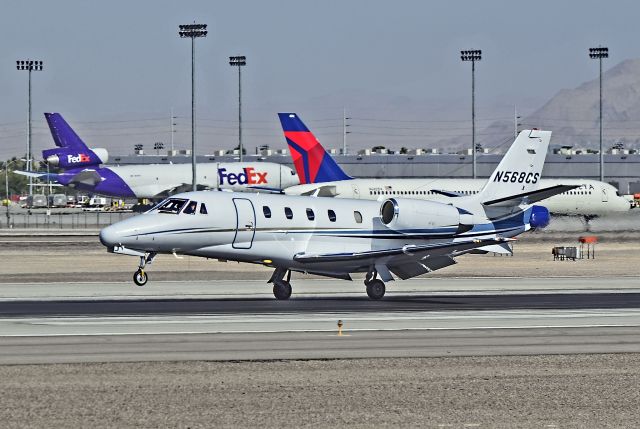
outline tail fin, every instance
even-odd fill
[[[545,160],[551,136],[551,131],[525,130],[520,132],[516,139],[478,195],[482,203],[492,203],[498,200],[509,200],[516,195],[527,194],[537,190]]]
[[[314,183],[320,183],[334,181],[347,180],[352,179],[337,164],[320,143],[295,113],[278,113],[293,162],[301,184]]]
[[[93,166],[108,162],[108,153],[106,149],[98,148],[90,149],[80,138],[59,113],[45,113],[45,117],[48,123],[55,144],[58,148],[43,150],[42,153],[43,158],[51,165],[66,169],[73,169],[81,167]]]
[[[86,145],[59,113],[44,113],[45,117],[47,121],[54,141],[57,147],[68,148],[75,150],[87,150],[88,148]]]

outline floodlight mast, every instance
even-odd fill
[[[31,118],[32,114],[31,89],[31,71],[43,71],[43,61],[35,60],[17,60],[16,62],[17,70],[24,70],[28,71],[28,111],[27,134],[27,163],[26,167],[27,171],[32,171],[32,150],[31,146],[32,130],[32,123]],[[33,195],[33,179],[30,175],[29,180],[29,195]]]
[[[603,133],[602,110],[602,58],[608,58],[608,48],[599,46],[598,48],[589,48],[589,55],[591,59],[599,59],[599,154],[600,182],[604,181],[604,164],[603,141]]]
[[[472,177],[475,179],[477,175],[476,164],[476,158],[475,129],[475,62],[481,60],[482,50],[462,50],[461,53],[461,59],[463,62],[470,61],[472,64]]]
[[[229,65],[234,66],[238,68],[238,127],[239,125],[238,133],[239,161],[242,162],[243,160],[243,152],[242,129],[242,111],[241,72],[241,68],[246,65],[246,56],[229,56]]]
[[[191,123],[192,145],[191,143],[192,161],[192,187],[193,191],[197,190],[196,158],[195,141],[195,38],[206,37],[207,33],[208,33],[206,24],[197,24],[193,24],[179,25],[179,36],[182,38],[191,38],[191,44],[191,96],[192,102]]]

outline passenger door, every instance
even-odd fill
[[[608,202],[608,197],[607,190],[604,188],[602,188],[602,202]]]
[[[253,240],[255,233],[255,225],[256,217],[254,207],[250,200],[242,198],[234,198],[233,201],[236,211],[236,231],[232,246],[233,248],[240,249],[251,249]]]

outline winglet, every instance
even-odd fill
[[[337,164],[302,121],[296,113],[279,113],[278,114],[291,155],[301,184],[314,183],[320,183],[334,181],[347,180],[352,179]]]

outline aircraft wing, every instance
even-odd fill
[[[551,197],[558,194],[580,187],[582,185],[555,185],[555,186],[539,189],[534,191],[528,192],[484,202],[482,204],[486,206],[510,206],[522,204],[531,204]]]
[[[337,194],[336,186],[332,185],[324,185],[302,193],[302,196],[325,197],[335,197]]]
[[[362,252],[324,254],[309,254],[301,253],[294,256],[294,260],[309,265],[311,271],[315,265],[342,263],[354,266],[365,267],[373,265],[380,271],[380,267],[385,267],[402,279],[406,279],[442,268],[456,263],[453,258],[482,247],[505,243],[512,240],[504,238],[496,238],[492,239],[479,239],[466,241],[424,245],[406,245],[400,248],[367,251]]]

